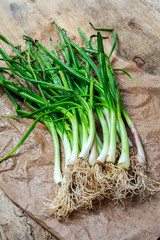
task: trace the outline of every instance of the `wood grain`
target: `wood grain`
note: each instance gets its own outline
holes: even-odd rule
[[[159,79],[156,75],[160,74],[160,66],[159,62],[160,50],[159,37],[160,29],[160,4],[158,0],[95,0],[50,0],[46,1],[38,0],[0,0],[0,22],[1,24],[0,33],[4,35],[15,44],[25,45],[22,39],[23,34],[27,35],[45,42],[46,46],[49,36],[55,37],[53,22],[55,22],[77,38],[77,28],[79,25],[87,36],[95,32],[90,27],[88,22],[92,22],[96,27],[114,27],[118,35],[118,45],[116,48],[115,55],[120,61],[121,66],[128,70],[136,80],[140,87],[136,88],[122,76],[122,82],[125,86],[122,92],[122,96],[129,109],[134,121],[137,125],[144,143],[146,151],[152,163],[151,169],[158,179],[156,169],[160,165],[154,165],[152,156],[158,159],[157,147],[159,139],[157,135],[159,118],[157,110],[158,106],[158,101]],[[18,166],[19,172],[14,170],[7,173],[6,168],[10,163],[3,164],[4,172],[0,176],[2,188],[7,192],[8,196],[51,232],[61,239],[66,240],[80,239],[91,240],[97,239],[108,240],[117,240],[118,238],[122,240],[149,239],[157,240],[159,233],[159,226],[158,199],[153,200],[152,204],[146,203],[143,205],[130,204],[127,210],[120,206],[115,207],[110,204],[104,203],[102,210],[98,210],[89,214],[82,214],[76,213],[71,224],[67,224],[59,223],[53,219],[45,219],[41,218],[39,202],[39,188],[41,193],[45,192],[47,197],[53,195],[52,178],[53,170],[51,166],[43,165],[45,159],[52,165],[51,155],[53,154],[49,151],[51,141],[46,130],[42,128],[33,133],[33,139],[37,140],[29,145],[28,150],[36,144],[41,147],[41,141],[46,150],[40,157],[40,167],[35,156],[35,165],[42,171],[34,173],[36,167],[30,165],[29,171],[33,177],[28,184],[28,176],[22,160],[28,162],[28,152],[23,154],[18,159]],[[108,34],[109,38],[105,43],[106,52],[110,49],[113,39],[111,34]],[[140,103],[145,99],[150,100],[146,105],[139,107]],[[26,182],[15,180],[22,175]],[[35,203],[28,203],[30,197],[35,199]],[[8,102],[8,108],[11,112],[13,110]],[[23,191],[20,192],[20,188],[25,189],[25,198]],[[3,45],[3,46],[8,53],[10,49]],[[128,96],[126,89],[130,89],[130,95]],[[27,146],[23,146],[20,151],[22,151]],[[10,189],[8,190],[6,186],[6,181]],[[0,123],[5,126],[4,120]],[[137,113],[138,106],[141,110]],[[10,125],[14,128],[13,121]],[[27,128],[30,122],[27,120]],[[41,136],[47,136],[45,140]],[[49,169],[47,173],[43,169]],[[20,202],[23,197],[24,203]],[[3,98],[1,104],[1,109],[3,104]],[[23,123],[25,129],[26,123]],[[37,180],[39,184],[37,189]],[[153,87],[154,83],[157,88]],[[153,141],[157,141],[156,145]],[[16,196],[16,191],[19,192]]]
[[[95,26],[102,27],[114,27],[118,34],[119,40],[119,45],[116,50],[117,56],[128,61],[130,60],[135,62],[138,67],[151,74],[156,74],[160,73],[160,63],[158,65],[160,53],[160,43],[159,45],[160,37],[160,2],[157,0],[136,0],[132,1],[124,0],[69,0],[66,1],[62,0],[50,0],[46,1],[38,0],[1,0],[0,5],[0,16],[1,28],[0,32],[8,38],[15,44],[23,44],[22,35],[24,34],[32,36],[34,38],[39,38],[42,32],[48,32],[48,35],[52,35],[52,23],[55,22],[72,34],[77,35],[77,27],[81,27],[85,33],[89,36],[93,31],[87,22],[92,22]],[[106,48],[111,46],[106,43]],[[112,38],[110,35],[110,43],[112,42]]]

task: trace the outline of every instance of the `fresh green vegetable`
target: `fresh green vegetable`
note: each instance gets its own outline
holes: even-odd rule
[[[120,94],[114,71],[121,71],[134,81],[128,72],[122,69],[112,69],[110,59],[116,46],[117,38],[117,34],[113,28],[96,28],[91,24],[92,28],[98,31],[96,36],[97,42],[97,48],[92,35],[89,41],[85,36],[79,27],[78,31],[87,48],[78,45],[68,38],[67,33],[55,24],[55,28],[59,35],[60,40],[55,47],[50,37],[52,51],[50,51],[38,41],[26,36],[23,37],[26,42],[26,50],[22,52],[19,45],[18,49],[7,39],[0,34],[0,39],[11,47],[15,54],[11,59],[0,47],[1,61],[6,61],[6,66],[0,68],[0,85],[12,102],[15,108],[17,115],[7,116],[5,117],[24,118],[31,118],[35,119],[33,123],[27,132],[18,144],[5,156],[0,159],[1,162],[6,159],[21,146],[35,127],[38,121],[43,122],[50,132],[54,143],[55,154],[54,159],[54,180],[56,184],[61,184],[58,193],[53,201],[47,201],[45,204],[47,208],[52,209],[54,216],[58,219],[66,218],[71,212],[80,208],[86,208],[93,209],[93,202],[100,201],[104,198],[121,201],[127,197],[131,197],[138,194],[142,200],[147,195],[153,194],[158,189],[156,183],[148,177],[146,170],[146,163],[144,151],[138,133],[125,108],[120,98]],[[114,39],[113,45],[108,56],[104,53],[103,40],[100,31],[109,31],[113,33]],[[62,172],[59,138],[62,142],[65,155],[65,168]],[[128,137],[126,125],[128,125],[133,135],[136,147],[137,153],[134,155],[133,145]],[[16,94],[29,109],[28,111],[21,110],[18,105],[14,97]],[[8,80],[6,74],[13,77],[15,80]],[[101,127],[97,127],[97,121]],[[99,129],[101,128],[102,138]],[[61,60],[62,55],[64,61]]]

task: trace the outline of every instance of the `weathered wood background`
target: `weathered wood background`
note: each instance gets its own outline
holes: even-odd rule
[[[0,21],[1,25],[0,32],[10,39],[11,39],[13,43],[22,43],[22,35],[25,34],[34,37],[38,37],[42,32],[51,34],[52,24],[54,21],[69,32],[75,35],[77,34],[77,27],[81,27],[85,33],[89,34],[93,32],[88,23],[91,22],[96,26],[100,27],[105,26],[110,27],[114,27],[118,34],[119,40],[119,46],[116,53],[118,57],[122,58],[125,60],[132,60],[141,68],[145,71],[151,74],[156,74],[160,73],[160,64],[158,64],[160,55],[160,4],[159,0],[98,0],[49,0],[45,1],[41,0],[0,0]]]
[[[158,82],[153,76],[159,75],[160,71],[160,4],[159,0],[82,0],[49,0],[45,1],[41,0],[0,0],[0,33],[8,38],[15,44],[24,44],[22,37],[23,34],[28,35],[43,41],[53,34],[53,21],[73,35],[78,36],[77,31],[77,27],[81,27],[85,34],[89,35],[94,32],[90,27],[88,22],[92,22],[96,27],[113,27],[116,31],[118,35],[118,45],[115,52],[116,57],[125,62],[130,62],[138,68],[142,70],[141,73],[145,72],[149,74],[147,77],[149,82],[152,79]],[[135,234],[123,234],[122,230],[117,230],[118,237],[107,229],[103,235],[96,230],[97,234],[88,233],[87,229],[83,228],[77,226],[78,232],[74,235],[74,223],[70,230],[67,226],[63,228],[63,226],[48,220],[46,227],[62,239],[88,239],[92,240],[97,238],[111,240],[122,239],[144,239],[143,236],[148,236],[148,240],[152,238],[154,240],[158,239],[158,224],[154,228],[150,225],[147,233],[145,232],[140,236],[140,231],[135,229]],[[26,235],[23,235],[23,239],[32,239],[28,237],[29,232],[22,223],[22,216],[17,217],[16,211],[12,211],[10,216],[6,208],[11,207],[11,203],[1,193],[1,204],[3,207],[3,212],[0,219],[1,228],[0,229],[0,238],[5,239],[15,237],[19,228],[20,232],[27,231]],[[103,214],[101,217],[92,215],[88,222],[89,227],[95,231],[92,227],[95,221],[96,227],[102,225],[106,221],[104,228],[108,228],[110,222],[109,218],[103,219]],[[110,49],[113,39],[110,33],[109,38],[105,44],[106,50]],[[6,224],[9,226],[11,233],[15,235],[4,235]],[[13,226],[13,224],[9,224],[9,218],[17,223],[18,228]],[[35,233],[34,239],[41,239],[39,233]],[[44,233],[44,239],[53,239],[46,233]],[[32,226],[38,226],[33,221],[29,220]],[[150,205],[146,205],[150,212],[152,212]],[[3,45],[6,51],[10,51],[7,47]],[[158,217],[158,212],[152,214],[154,219],[154,214]],[[131,227],[137,226],[135,222]],[[7,219],[6,217],[5,207],[7,212]],[[19,236],[13,238],[17,240]],[[41,225],[45,226],[44,221]],[[135,210],[133,206],[133,215]],[[83,222],[83,216],[80,221]],[[65,228],[65,233],[62,232]],[[143,209],[146,211],[147,207]]]

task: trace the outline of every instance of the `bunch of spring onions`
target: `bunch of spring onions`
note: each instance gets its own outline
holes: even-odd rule
[[[55,184],[60,185],[54,199],[52,200],[46,200],[45,205],[58,220],[68,217],[74,211],[82,208],[89,209],[93,208],[95,202],[99,202],[105,198],[118,201],[138,194],[143,201],[149,195],[154,194],[158,189],[156,183],[148,176],[145,156],[139,135],[124,106],[120,98],[120,93],[114,72],[118,70],[122,71],[126,74],[133,80],[131,76],[125,70],[119,69],[112,69],[110,58],[116,45],[117,37],[116,33],[114,29],[96,28],[91,24],[94,29],[98,31],[96,37],[97,40],[95,45],[92,37],[88,41],[81,29],[77,29],[86,47],[81,47],[68,38],[66,32],[55,25],[55,28],[59,35],[59,40],[56,47],[53,43],[51,38],[50,41],[52,51],[47,50],[39,41],[35,41],[27,36],[22,36],[26,42],[26,51],[21,51],[20,45],[16,47],[7,39],[0,34],[0,39],[11,47],[15,54],[12,58],[0,47],[1,61],[5,62],[6,66],[0,68],[0,86],[8,96],[14,105],[17,115],[6,116],[16,118],[31,118],[35,119],[32,125],[18,144],[4,157],[0,161],[7,159],[13,152],[17,150],[26,139],[36,125],[39,120],[44,123],[50,132],[53,139],[55,155],[54,158],[54,180]],[[99,31],[111,31],[114,36],[114,42],[109,55],[104,53],[103,42],[103,38]],[[59,144],[60,139],[63,145],[65,156],[65,168],[61,170],[60,144]],[[28,108],[28,111],[20,109],[16,99],[21,99]],[[126,126],[128,126],[135,139],[133,144],[128,137]]]

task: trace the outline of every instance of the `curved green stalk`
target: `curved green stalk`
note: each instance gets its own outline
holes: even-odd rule
[[[121,104],[122,112],[125,119],[133,135],[135,141],[137,152],[137,159],[138,163],[142,164],[146,164],[146,159],[143,147],[138,133],[135,127],[128,114],[124,106],[122,105],[124,104]]]
[[[60,123],[60,120],[63,120],[58,118],[57,114],[53,113],[51,116],[54,121],[52,120],[55,124],[57,132],[60,137],[63,144],[64,151],[65,157],[65,165],[66,167],[71,156],[71,144],[70,139],[67,133],[64,129],[64,127],[61,121]]]
[[[88,125],[87,127],[85,123],[84,122],[84,121],[81,122],[82,128],[82,149],[85,147],[88,139]]]
[[[96,132],[96,138],[97,148],[97,152],[99,156],[102,150],[103,144],[98,134]]]
[[[113,32],[114,40],[111,50],[109,56],[109,60],[116,46],[117,40],[117,35],[114,29],[112,28],[95,28],[92,23],[89,23],[94,30],[103,31],[112,31]]]
[[[88,112],[89,122],[89,135],[88,140],[86,144],[87,145],[83,145],[82,149],[79,155],[80,158],[82,158],[86,159],[93,144],[95,136],[95,123],[94,118],[93,111],[91,108]]]
[[[95,138],[90,152],[88,162],[89,160],[90,165],[94,165],[96,163],[97,159],[97,147],[96,136]]]
[[[113,162],[114,164],[115,160],[116,144],[116,115],[114,102],[109,88],[108,81],[106,66],[105,61],[105,56],[103,46],[102,38],[100,33],[98,31],[97,35],[98,53],[98,58],[100,70],[103,85],[104,93],[105,97],[108,103],[110,111],[110,136],[108,153],[106,161]]]
[[[62,176],[60,162],[60,152],[59,141],[56,129],[54,123],[51,121],[46,119],[45,118],[44,123],[49,130],[52,136],[54,144],[54,153],[55,157],[54,164],[54,181],[57,185],[58,184],[62,182]]]
[[[113,69],[113,71],[121,71],[125,73],[134,83],[135,81],[129,73],[123,69]]]
[[[36,125],[38,121],[46,115],[48,115],[52,113],[54,111],[52,111],[44,113],[37,117],[37,118],[33,123],[29,129],[20,141],[7,155],[1,159],[0,158],[0,162],[6,159],[14,152],[20,147],[30,134],[32,132]]]
[[[95,122],[93,112],[93,103],[94,89],[93,80],[91,80],[90,85],[90,101],[89,103],[90,107],[88,111],[89,125],[89,135],[88,140],[86,144],[87,145],[83,145],[82,149],[79,155],[80,158],[82,158],[86,159],[88,156],[90,150],[91,150],[93,143],[95,139],[95,135],[96,131],[95,126]],[[96,143],[95,146],[96,148]]]
[[[129,149],[128,137],[124,122],[123,121],[121,113],[121,109],[120,96],[119,90],[115,79],[114,73],[111,67],[108,58],[107,67],[107,72],[108,78],[111,84],[114,86],[116,96],[115,94],[115,96],[117,108],[117,117],[120,130],[121,142],[121,153],[120,157],[118,161],[118,165],[124,169],[128,169],[130,166]]]
[[[103,147],[100,154],[97,159],[97,161],[104,163],[106,159],[108,153],[109,143],[109,132],[108,125],[103,115],[103,113],[100,107],[99,109],[97,106],[96,110],[100,123],[102,128],[103,136]]]
[[[72,126],[73,140],[72,153],[70,158],[68,162],[68,165],[73,165],[76,161],[78,157],[79,150],[78,143],[79,138],[78,133],[78,127],[76,115],[75,114],[73,118],[72,116],[71,123]]]

